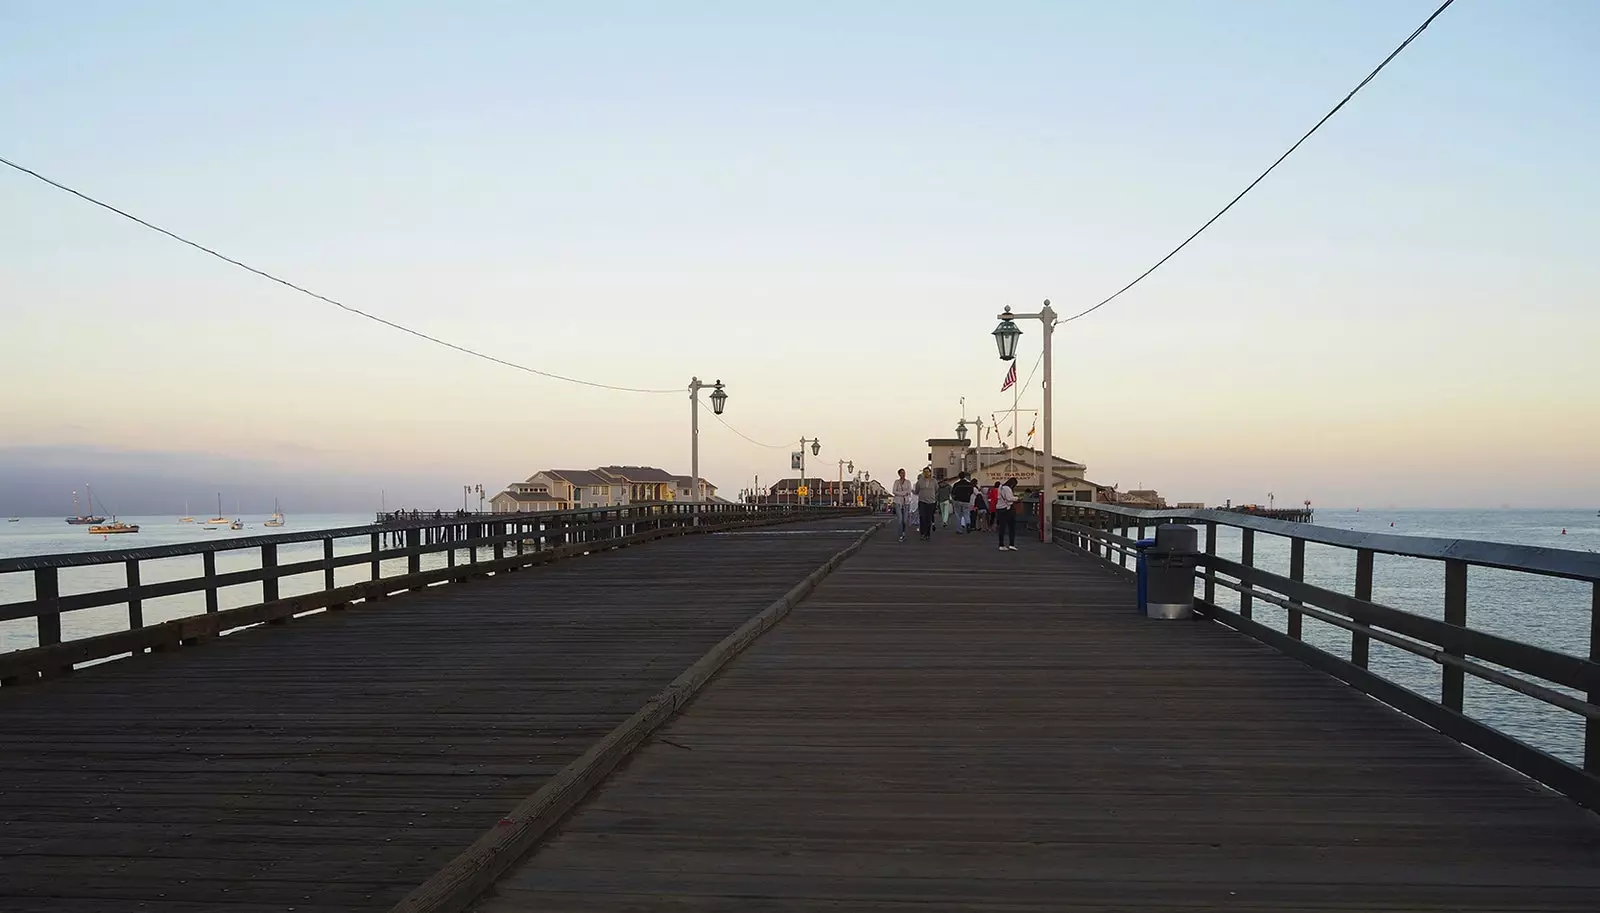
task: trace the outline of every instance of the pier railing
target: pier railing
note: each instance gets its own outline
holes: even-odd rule
[[[67,673],[80,664],[195,644],[235,629],[263,623],[280,624],[307,612],[342,609],[354,602],[380,599],[406,590],[515,570],[561,558],[615,548],[664,537],[859,511],[828,508],[684,502],[650,504],[556,512],[393,519],[380,524],[138,548],[0,559],[0,575],[32,575],[33,599],[0,604],[0,624],[35,622],[33,645],[0,654],[0,685],[16,685]],[[159,600],[193,607],[168,620],[147,623],[146,608]],[[94,616],[92,624],[70,625],[75,615]],[[63,587],[63,575],[72,575],[72,588]],[[254,593],[229,589],[258,586]]]
[[[1092,556],[1131,576],[1137,563],[1137,543],[1160,524],[1177,523],[1204,528],[1203,554],[1198,555],[1196,613],[1253,637],[1335,677],[1443,733],[1589,806],[1600,810],[1600,554],[1486,542],[1358,532],[1210,510],[1137,510],[1106,505],[1062,504],[1056,524],[1057,542]],[[1521,631],[1541,616],[1533,604],[1554,599],[1583,600],[1567,609],[1567,624],[1587,626],[1587,657],[1536,645],[1471,625],[1468,579],[1471,568],[1515,572]],[[1529,743],[1529,726],[1514,736],[1503,713],[1491,721],[1468,713],[1466,684],[1469,678],[1524,696],[1582,721],[1582,766]],[[1433,565],[1434,596],[1442,590],[1442,617],[1437,618],[1374,601],[1374,558],[1382,555],[1418,559]],[[1402,682],[1371,668],[1373,641],[1437,665],[1437,698],[1423,694],[1416,681]],[[1339,550],[1330,565],[1353,572],[1347,593],[1306,582],[1307,544]],[[1347,649],[1339,656],[1327,635],[1307,643],[1306,618],[1349,633]],[[1287,574],[1275,573],[1256,565],[1267,540],[1274,540],[1276,558],[1287,543]],[[1238,534],[1237,561],[1218,554],[1219,531]],[[1257,618],[1257,603],[1282,609],[1281,629]],[[1236,610],[1219,604],[1218,590],[1237,592]],[[1565,632],[1568,644],[1582,643],[1582,627]],[[1577,582],[1552,588],[1552,580]]]

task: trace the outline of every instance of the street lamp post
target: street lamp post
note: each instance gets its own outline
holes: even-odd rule
[[[805,460],[806,445],[810,445],[813,457],[820,453],[820,441],[816,438],[807,438],[803,436],[800,440],[801,472],[800,487],[808,486],[806,475]],[[800,504],[809,503],[810,496],[808,491],[807,495],[800,499]]]
[[[710,395],[711,403],[714,413],[719,416],[723,413],[728,396],[720,379],[716,380],[713,385],[705,385],[697,377],[692,377],[688,387],[689,397],[691,401],[691,483],[690,500],[691,504],[700,502],[700,481],[698,463],[698,393],[704,387],[711,386],[713,391]]]
[[[1052,451],[1052,336],[1057,317],[1046,298],[1039,313],[1013,314],[1008,306],[998,317],[1001,322],[993,332],[1000,359],[1008,362],[1015,358],[1017,343],[1023,331],[1015,325],[1014,319],[1037,319],[1042,323],[1044,336],[1042,357],[1043,371],[1043,425],[1040,511],[1042,525],[1041,536],[1043,543],[1053,542],[1054,462]]]
[[[838,487],[836,491],[836,506],[844,506],[844,475],[846,471],[853,473],[854,469],[853,460],[846,460],[842,459],[838,461]]]

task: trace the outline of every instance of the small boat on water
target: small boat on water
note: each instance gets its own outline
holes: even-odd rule
[[[128,524],[114,519],[110,524],[91,525],[87,531],[91,534],[98,534],[105,535],[139,533],[140,527],[135,524]]]
[[[16,523],[20,522],[20,518],[12,517],[13,518],[8,518],[7,522],[12,523]]]
[[[276,499],[274,505],[274,512],[268,520],[264,521],[263,525],[267,527],[283,527],[285,524],[285,518]]]
[[[206,522],[207,527],[219,527],[229,525],[229,521],[222,516],[221,505],[221,496],[219,492],[217,496],[218,509],[215,516]]]
[[[230,525],[230,530],[241,530],[245,527],[241,519],[235,519]]]
[[[91,512],[87,514],[81,513],[77,491],[73,492],[74,509],[75,515],[66,518],[65,522],[71,525],[88,525],[104,523],[107,517],[93,515],[93,501],[92,488],[86,483],[85,487],[88,494]]]
[[[189,512],[188,502],[186,500],[185,505],[185,514],[177,519],[179,523],[194,523],[195,519]]]

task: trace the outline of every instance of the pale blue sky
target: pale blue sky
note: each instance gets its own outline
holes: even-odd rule
[[[1079,309],[1120,287],[1204,220],[1319,117],[1432,10],[1436,2],[862,3],[120,3],[0,1],[0,154],[353,305],[534,367],[634,386],[682,387],[693,373],[730,383],[729,421],[760,441],[823,438],[822,462],[848,458],[884,477],[921,459],[923,438],[952,432],[961,396],[985,415],[1007,405],[989,335],[999,307]],[[1309,499],[1329,504],[1581,506],[1600,501],[1600,316],[1600,177],[1600,4],[1463,0],[1218,226],[1115,305],[1058,331],[1056,446],[1102,482],[1152,486],[1181,499]],[[415,341],[234,270],[10,171],[0,172],[0,427],[6,442],[214,451],[345,468],[378,462],[496,486],[545,466],[645,461],[687,472],[687,404],[679,397],[607,393],[533,378]],[[752,447],[708,419],[702,429],[702,472],[728,489],[787,474],[787,451]],[[1023,373],[1037,352],[1037,324],[1027,325]]]

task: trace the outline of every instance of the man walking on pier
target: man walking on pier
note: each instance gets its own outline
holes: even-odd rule
[[[906,476],[906,470],[902,468],[898,472],[898,477],[893,483],[891,491],[894,503],[894,508],[899,521],[899,540],[904,541],[908,524],[916,502],[913,484]]]
[[[964,534],[969,530],[971,519],[971,513],[973,494],[975,488],[966,471],[962,471],[955,482],[951,487],[951,494],[957,534]]]
[[[998,532],[999,550],[1006,551],[1016,551],[1016,526],[1015,505],[1017,500],[1015,494],[1016,477],[1012,477],[1005,480],[997,489],[995,501],[995,525]],[[1009,533],[1009,546],[1006,540]]]
[[[925,468],[916,484],[920,534],[922,539],[930,540],[933,529],[938,491],[938,483],[934,476],[931,468]]]

